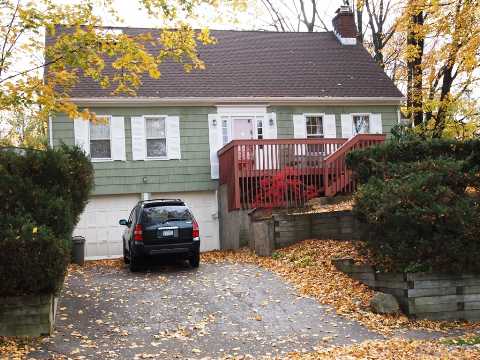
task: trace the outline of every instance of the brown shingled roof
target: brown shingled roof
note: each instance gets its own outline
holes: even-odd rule
[[[206,63],[206,69],[185,73],[181,65],[168,61],[162,64],[160,68],[162,75],[160,79],[144,78],[136,96],[143,97],[178,98],[189,97],[398,97],[403,96],[362,45],[349,46],[341,45],[332,32],[300,33],[284,33],[280,32],[213,30],[212,34],[218,41],[216,45],[199,46],[200,58]],[[77,98],[111,97],[111,90],[103,89],[90,79],[82,78],[70,96]],[[148,29],[122,28],[126,34],[137,34],[149,31]],[[112,71],[109,66],[105,71]],[[47,43],[53,40],[47,38]]]

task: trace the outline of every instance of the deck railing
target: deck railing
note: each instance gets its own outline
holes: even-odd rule
[[[332,196],[339,192],[352,192],[355,187],[354,181],[345,166],[345,156],[347,152],[354,148],[369,146],[384,141],[384,135],[358,135],[350,140],[344,139],[283,139],[261,140],[235,140],[229,143],[219,150],[219,178],[220,184],[227,184],[229,210],[274,207],[301,207],[312,197],[325,195]]]

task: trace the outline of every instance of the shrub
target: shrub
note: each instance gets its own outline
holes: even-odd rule
[[[441,159],[397,165],[394,172],[389,179],[373,177],[365,184],[360,187],[356,195],[356,203],[354,207],[354,213],[361,223],[365,223],[367,233],[364,250],[368,250],[374,261],[381,269],[395,271],[425,271],[429,270],[455,272],[480,272],[480,263],[478,259],[480,252],[480,240],[478,236],[480,229],[480,215],[478,199],[467,195],[466,190],[472,178],[462,171],[463,163],[458,161]]]
[[[347,164],[355,173],[360,185],[355,198],[354,214],[365,226],[365,240],[363,249],[373,257],[373,261],[384,270],[407,271],[424,271],[429,270],[455,272],[480,272],[480,264],[477,260],[480,253],[480,212],[479,208],[480,180],[480,140],[461,141],[441,139],[423,140],[410,132],[399,130],[395,135],[394,139],[375,147],[354,151],[347,156]]]
[[[2,249],[2,257],[0,267],[1,294],[18,294],[46,292],[55,290],[65,271],[68,257],[71,234],[88,200],[88,196],[93,186],[93,169],[90,162],[80,149],[63,146],[59,149],[49,149],[45,151],[27,150],[23,154],[10,151],[0,151],[0,209],[2,215],[0,219],[0,245]],[[19,266],[24,266],[23,270],[19,270]],[[29,233],[35,228],[37,232]]]
[[[88,200],[88,196],[93,186],[93,169],[91,163],[81,150],[75,147],[71,148],[64,146],[57,150],[49,149],[45,151],[28,150],[22,155],[9,151],[0,151],[0,187],[7,190],[0,193],[0,208],[3,214],[8,214],[12,216],[23,216],[28,213],[36,223],[45,225],[51,228],[54,234],[65,237],[69,237]]]
[[[444,139],[436,139],[426,140],[419,138],[408,138],[408,141],[389,141],[380,145],[350,152],[347,156],[347,166],[355,172],[359,181],[365,183],[371,177],[389,177],[392,172],[395,172],[395,164],[422,161],[428,159],[449,158],[454,160],[463,161],[463,170],[468,171],[479,170],[480,162],[480,139],[465,141],[460,141]]]
[[[260,180],[258,189],[254,201],[254,207],[261,207],[274,208],[292,204],[297,204],[313,198],[317,195],[317,191],[314,186],[305,184],[296,170],[291,167],[286,167],[271,177],[265,177]]]
[[[57,292],[60,288],[67,264],[69,260],[69,244],[68,239],[55,236],[49,227],[42,225],[38,226],[32,221],[23,217],[9,218],[12,222],[7,226],[3,228],[0,242],[2,247],[0,254],[0,272],[1,276],[0,289],[1,296],[17,296],[25,294],[36,294]]]

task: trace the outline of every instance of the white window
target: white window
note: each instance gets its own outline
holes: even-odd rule
[[[111,159],[111,131],[110,127],[111,123],[109,117],[97,117],[96,122],[90,124],[89,136],[90,140],[90,155],[92,159]]]
[[[165,117],[145,117],[146,137],[146,152],[147,158],[161,158],[167,156],[167,144],[165,124]]]
[[[366,114],[363,114],[359,115],[353,115],[353,126],[354,134],[368,134],[370,131],[370,116]]]
[[[307,138],[322,138],[324,137],[323,126],[323,118],[322,116],[314,115],[316,116],[307,115],[306,118],[306,128]]]

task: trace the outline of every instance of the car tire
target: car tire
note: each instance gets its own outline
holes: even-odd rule
[[[125,248],[124,246],[123,249],[123,259],[125,264],[129,264],[130,261],[129,256],[126,249]]]
[[[199,250],[196,250],[189,259],[189,261],[190,265],[194,268],[198,268],[200,263],[200,255]]]
[[[141,265],[139,261],[138,257],[137,257],[133,255],[131,250],[130,249],[129,256],[129,268],[131,272],[138,272],[140,269],[141,271]]]

